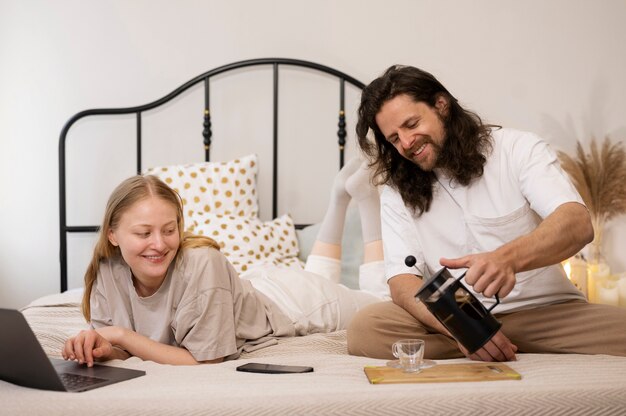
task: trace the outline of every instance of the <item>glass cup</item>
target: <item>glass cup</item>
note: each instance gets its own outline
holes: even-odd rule
[[[392,352],[394,357],[398,358],[399,365],[403,370],[403,372],[414,373],[421,371],[422,367],[425,341],[418,339],[405,339],[395,342],[392,346]]]

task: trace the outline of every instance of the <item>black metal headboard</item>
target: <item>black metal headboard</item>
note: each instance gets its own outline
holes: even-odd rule
[[[136,170],[139,175],[142,171],[142,113],[167,103],[196,84],[204,82],[204,110],[202,124],[202,133],[205,152],[205,161],[209,162],[212,135],[211,126],[211,117],[209,101],[210,83],[211,77],[233,70],[252,66],[271,65],[273,69],[273,138],[272,197],[272,216],[277,217],[278,190],[277,186],[278,174],[278,104],[279,68],[283,65],[310,68],[337,77],[339,81],[339,104],[337,140],[340,160],[339,169],[344,165],[344,150],[346,141],[345,100],[345,86],[346,82],[360,89],[364,87],[363,83],[352,77],[338,70],[316,63],[300,60],[281,58],[263,58],[236,62],[213,69],[192,79],[165,96],[153,102],[135,107],[119,108],[93,109],[82,111],[70,118],[64,126],[60,134],[59,145],[60,247],[60,292],[66,291],[68,287],[67,233],[98,232],[98,226],[67,226],[66,189],[66,138],[70,129],[78,120],[92,116],[132,114],[136,114],[136,147],[137,151]]]

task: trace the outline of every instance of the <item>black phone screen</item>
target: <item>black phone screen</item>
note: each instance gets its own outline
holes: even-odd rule
[[[238,371],[259,373],[278,374],[301,373],[313,372],[313,367],[303,366],[279,365],[272,364],[254,363],[248,363],[237,367],[236,370]]]

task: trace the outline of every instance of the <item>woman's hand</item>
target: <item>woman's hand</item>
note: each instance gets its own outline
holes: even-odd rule
[[[81,364],[86,363],[88,367],[92,367],[95,359],[103,361],[114,358],[115,350],[114,346],[104,337],[95,330],[90,329],[79,332],[76,336],[70,338],[66,341],[62,351],[62,355],[65,360],[74,360]]]

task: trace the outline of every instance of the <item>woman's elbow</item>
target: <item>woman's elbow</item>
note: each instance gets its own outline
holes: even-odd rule
[[[224,361],[224,357],[220,357],[212,360],[208,360],[196,362],[198,364],[216,364],[221,363]]]

